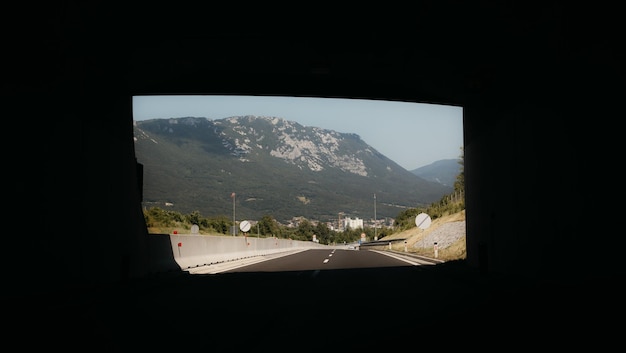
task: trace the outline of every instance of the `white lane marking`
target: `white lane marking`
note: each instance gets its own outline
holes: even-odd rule
[[[385,252],[378,251],[374,250],[376,252],[387,256],[392,257],[397,259],[408,263],[417,266],[426,265],[428,265],[433,264],[425,261],[424,262],[420,262],[417,260],[415,260],[419,262],[412,261],[414,260],[409,260],[408,258],[392,254]]]
[[[327,263],[329,260],[330,259],[325,259],[323,262],[323,263]]]

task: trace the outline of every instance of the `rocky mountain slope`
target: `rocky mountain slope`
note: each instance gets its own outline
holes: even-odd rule
[[[143,166],[143,207],[162,207],[184,213],[197,211],[205,217],[222,216],[240,219],[259,219],[265,215],[270,215],[282,223],[296,217],[328,221],[345,217],[391,221],[403,209],[424,206],[437,201],[452,191],[452,187],[424,179],[406,170],[379,152],[356,135],[300,125],[296,122],[274,117],[241,116],[215,120],[193,117],[136,121],[134,127],[136,158]]]

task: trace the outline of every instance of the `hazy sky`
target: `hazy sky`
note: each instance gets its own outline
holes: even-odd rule
[[[194,95],[196,96],[133,96],[133,115],[135,120],[187,117],[205,117],[211,119],[220,119],[228,117],[248,115],[278,117],[297,122],[306,126],[312,126],[344,133],[356,133],[368,144],[409,171],[443,159],[455,159],[461,157],[463,142],[463,112],[462,107],[406,102],[381,101],[360,99],[288,97]]]

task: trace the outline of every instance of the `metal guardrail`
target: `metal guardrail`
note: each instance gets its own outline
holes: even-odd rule
[[[405,241],[408,239],[404,238],[401,238],[403,239],[382,240],[364,242],[359,245],[360,247],[377,246],[387,246],[391,243],[396,243],[401,241]]]

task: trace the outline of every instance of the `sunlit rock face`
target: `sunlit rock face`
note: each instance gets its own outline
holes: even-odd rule
[[[224,119],[216,123],[223,127],[222,133],[224,140],[229,142],[227,146],[236,154],[242,156],[254,150],[268,151],[271,156],[282,159],[287,162],[312,171],[320,171],[330,167],[363,176],[368,175],[363,159],[358,157],[360,153],[368,153],[364,150],[353,153],[348,153],[344,145],[346,136],[355,136],[351,134],[343,134],[335,131],[312,127],[305,127],[296,122],[274,117],[243,116]]]

